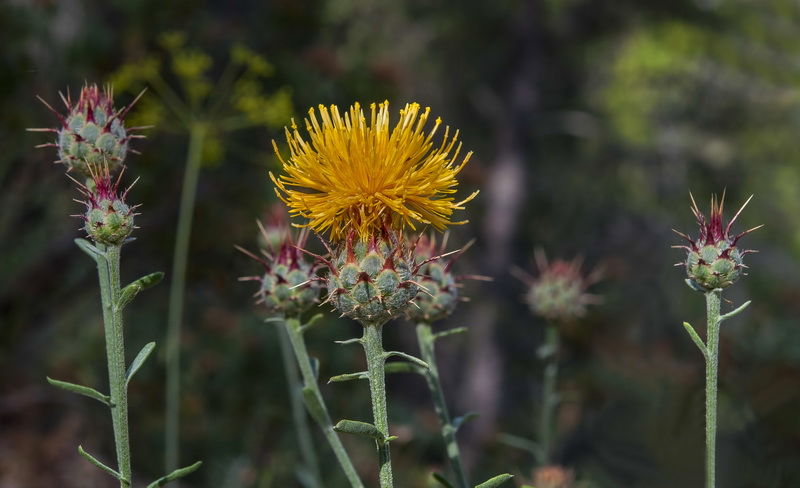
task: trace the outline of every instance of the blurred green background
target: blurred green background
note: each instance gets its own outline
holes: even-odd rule
[[[753,299],[751,308],[722,327],[717,485],[729,488],[800,487],[800,265],[800,185],[800,6],[792,0],[535,0],[461,1],[277,0],[272,2],[6,0],[0,9],[0,488],[113,487],[114,481],[76,453],[78,443],[112,463],[111,417],[100,403],[48,387],[45,375],[104,389],[107,382],[97,280],[93,263],[72,244],[80,232],[78,194],[50,149],[32,149],[52,136],[24,131],[29,127],[55,127],[58,121],[35,97],[61,109],[58,91],[77,93],[84,82],[117,81],[117,107],[131,102],[153,69],[186,100],[220,94],[224,113],[239,114],[257,125],[226,133],[218,120],[209,120],[214,137],[204,150],[189,263],[184,327],[181,463],[206,462],[183,486],[234,488],[299,486],[294,470],[298,458],[275,329],[252,303],[253,283],[237,283],[237,277],[259,273],[259,267],[232,247],[257,245],[255,219],[267,216],[275,197],[267,172],[280,170],[270,144],[275,138],[286,155],[281,126],[318,104],[390,101],[392,112],[416,100],[459,132],[465,148],[476,153],[461,175],[461,195],[482,190],[464,213],[471,223],[452,229],[451,248],[476,238],[478,243],[458,261],[458,272],[492,276],[495,283],[468,282],[463,292],[473,298],[441,327],[469,326],[469,333],[439,343],[442,378],[454,414],[477,410],[482,416],[458,434],[474,481],[511,471],[517,485],[531,476],[531,455],[497,441],[499,432],[534,437],[543,372],[534,352],[543,339],[542,324],[521,301],[525,286],[508,272],[515,265],[534,272],[531,256],[538,245],[553,259],[584,255],[586,270],[602,265],[606,277],[590,290],[605,297],[581,323],[563,330],[561,385],[567,398],[559,413],[558,463],[572,469],[583,485],[602,488],[700,486],[703,479],[703,358],[679,324],[689,320],[703,336],[704,299],[685,285],[674,228],[696,236],[688,191],[706,213],[710,194],[727,190],[727,218],[752,194],[756,194],[733,231],[766,225],[740,242],[761,252],[747,256],[749,274],[723,295],[735,305]],[[151,88],[129,117],[138,124],[153,124],[128,159],[124,185],[140,177],[128,201],[142,204],[135,241],[123,253],[123,282],[156,270],[169,271],[188,139]],[[427,388],[422,378],[397,375],[389,379],[391,431],[401,437],[393,446],[397,486],[428,487],[431,471],[447,468]],[[162,347],[131,383],[130,403],[135,477],[141,481],[163,475],[164,359]],[[338,319],[324,307],[328,323],[307,336],[312,354],[321,359],[322,377],[363,369],[362,351],[332,343],[358,333],[356,324]],[[128,354],[132,355],[151,339],[163,346],[169,283],[143,293],[126,312]],[[346,383],[322,387],[334,418],[370,419],[366,385]],[[370,443],[344,438],[366,482],[375,485],[376,461]],[[412,325],[400,320],[387,328],[386,347],[417,354]],[[217,87],[237,45],[256,55],[236,67],[245,82],[226,92]],[[329,486],[346,486],[339,469],[318,436]]]

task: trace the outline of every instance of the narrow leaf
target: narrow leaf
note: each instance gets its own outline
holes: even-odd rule
[[[707,347],[691,325],[687,322],[683,322],[684,327],[689,334],[692,339],[701,351],[706,358],[708,355]]]
[[[117,479],[124,482],[130,484],[129,480],[125,480],[120,473],[105,465],[88,453],[79,445],[78,448],[79,453],[87,459],[91,463]]]
[[[302,390],[303,399],[307,409],[314,420],[321,426],[330,426],[324,406],[316,391],[309,387],[304,387]]]
[[[468,412],[466,414],[456,418],[452,421],[452,428],[456,431],[466,423],[473,420],[477,419],[480,415],[476,412]]]
[[[312,328],[316,325],[318,325],[320,320],[323,316],[324,315],[320,313],[315,315],[307,322],[301,326],[302,331],[304,332]]]
[[[155,272],[140,278],[126,286],[122,289],[119,301],[117,305],[120,309],[125,307],[139,292],[156,285],[164,278],[164,272]]]
[[[333,428],[338,432],[369,437],[381,442],[385,441],[383,434],[372,424],[364,422],[348,420],[340,420]]]
[[[485,482],[478,485],[474,488],[493,488],[499,486],[514,477],[511,475],[506,473],[506,474],[499,475],[490,479]]]
[[[155,481],[147,486],[147,488],[157,488],[165,486],[168,483],[175,480],[183,477],[195,471],[202,465],[202,461],[198,461],[190,466],[182,468],[177,469],[169,474]]]
[[[335,341],[337,344],[344,345],[354,344],[359,343],[359,344],[363,342],[361,338],[353,338],[348,340],[340,341]]]
[[[96,261],[100,259],[105,259],[105,253],[101,251],[93,245],[88,241],[84,239],[79,238],[74,240],[74,241],[79,248]]]
[[[434,341],[447,336],[464,333],[468,331],[468,328],[464,327],[455,328],[433,334]]]
[[[452,484],[442,475],[439,473],[434,473],[433,472],[432,477],[443,486],[447,488],[454,488]]]
[[[403,358],[425,369],[430,369],[428,364],[424,361],[411,355],[398,351],[389,351],[384,353],[384,358],[388,358],[394,356],[398,356]]]
[[[701,286],[690,279],[686,279],[685,282],[692,290],[704,293],[708,292],[708,290],[707,290]]]
[[[751,301],[747,301],[739,307],[732,311],[728,313],[724,314],[719,317],[719,321],[721,322],[736,315],[741,312],[751,304]]]
[[[368,379],[367,372],[362,370],[361,372],[345,374],[334,376],[329,379],[328,383],[340,382],[344,382],[354,380]]]
[[[416,373],[424,375],[427,369],[412,363],[395,361],[393,362],[385,363],[385,373]]]
[[[52,385],[74,393],[80,394],[97,400],[105,404],[110,407],[113,407],[110,397],[102,394],[92,388],[71,383],[57,380],[47,377],[47,381]]]
[[[155,347],[155,342],[150,342],[143,347],[129,367],[126,376],[126,385],[130,380],[135,373],[140,369],[144,362],[148,357]]]
[[[524,450],[531,453],[538,462],[543,462],[544,458],[544,452],[540,445],[536,442],[522,437],[506,433],[503,433],[498,436],[498,441],[504,444]]]

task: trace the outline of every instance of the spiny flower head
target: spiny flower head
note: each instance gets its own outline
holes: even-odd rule
[[[112,183],[109,167],[104,165],[100,167],[89,166],[91,179],[88,186],[76,181],[81,192],[87,198],[83,202],[88,210],[83,215],[77,216],[83,219],[85,223],[84,227],[89,237],[97,243],[118,246],[124,244],[134,229],[134,210],[139,206],[129,206],[125,202],[130,187],[119,197],[118,188],[122,174]]]
[[[399,316],[409,307],[409,303],[417,296],[421,286],[415,281],[420,266],[415,265],[413,253],[406,245],[401,236],[386,228],[379,236],[371,235],[368,240],[357,239],[355,230],[351,229],[344,245],[331,252],[332,256],[330,261],[320,258],[329,270],[327,279],[328,297],[326,301],[331,303],[335,309],[365,326],[381,326],[391,319]]]
[[[463,204],[475,197],[477,191],[459,203],[453,198],[458,183],[456,177],[471,156],[470,152],[457,164],[461,144],[457,142],[458,131],[451,137],[447,127],[440,147],[434,149],[433,137],[442,121],[437,119],[430,133],[423,130],[431,111],[427,107],[421,114],[419,104],[408,104],[400,112],[400,121],[391,128],[388,101],[378,105],[372,103],[370,120],[366,119],[359,104],[354,104],[343,116],[334,104],[329,108],[319,105],[319,118],[312,107],[305,122],[311,140],[303,139],[293,121],[292,130],[285,129],[291,156],[287,161],[282,158],[275,142],[273,144],[286,174],[276,177],[270,173],[278,195],[288,206],[292,215],[307,218],[309,227],[320,233],[329,232],[332,243],[343,241],[352,228],[360,240],[382,233],[384,224],[399,231],[407,225],[413,230],[417,224],[429,225],[441,231],[451,224],[465,223],[451,221],[452,212],[463,209]]]
[[[588,305],[600,303],[600,297],[596,295],[585,293],[588,287],[598,281],[600,277],[600,273],[597,269],[585,277],[581,271],[582,259],[578,258],[568,261],[557,259],[549,263],[543,250],[537,249],[533,254],[540,274],[535,278],[520,270],[514,270],[518,277],[529,286],[525,298],[534,313],[549,320],[564,321],[582,317],[585,313]]]
[[[689,278],[687,282],[692,288],[703,292],[727,287],[733,284],[744,272],[743,255],[756,251],[742,250],[737,247],[738,239],[761,226],[757,226],[732,237],[729,232],[735,220],[752,198],[752,195],[728,223],[723,221],[724,191],[722,198],[718,203],[715,194],[711,200],[711,207],[708,220],[700,211],[691,193],[692,209],[701,231],[696,240],[673,229],[678,234],[688,241],[688,245],[672,247],[687,250],[687,259],[675,266],[685,266]]]
[[[321,288],[320,279],[317,275],[317,265],[311,262],[301,249],[306,243],[308,233],[305,229],[296,236],[292,235],[284,215],[278,216],[273,212],[271,221],[266,227],[259,221],[258,225],[263,239],[270,251],[261,249],[262,256],[258,256],[236,245],[236,248],[261,263],[265,270],[263,275],[240,278],[240,281],[257,281],[261,284],[255,295],[258,299],[255,303],[264,305],[269,313],[286,317],[296,317],[318,302],[319,292]]]
[[[447,237],[447,232],[442,243],[438,245],[435,236],[422,235],[418,238],[414,247],[415,260],[420,261],[418,276],[416,280],[422,288],[407,311],[408,318],[414,322],[420,322],[431,323],[445,318],[454,311],[459,301],[467,300],[459,296],[460,279],[466,278],[481,279],[489,279],[484,277],[470,275],[459,276],[453,275],[452,268],[457,258],[471,246],[474,241],[470,242],[460,250],[446,253]]]
[[[34,131],[53,132],[57,134],[57,142],[44,144],[36,147],[57,147],[59,159],[70,171],[76,171],[91,179],[92,167],[107,165],[109,170],[113,172],[122,165],[128,151],[129,141],[133,138],[144,137],[128,134],[143,127],[129,128],[127,132],[123,124],[125,115],[136,102],[119,110],[115,109],[113,103],[113,91],[109,86],[101,91],[97,86],[86,84],[81,91],[78,101],[74,103],[69,95],[60,94],[68,112],[65,117],[60,114],[47,103],[40,99],[60,120],[62,125],[61,129],[30,129]]]

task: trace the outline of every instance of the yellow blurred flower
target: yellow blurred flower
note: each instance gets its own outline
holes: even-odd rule
[[[329,108],[319,105],[319,120],[314,109],[310,109],[306,125],[311,141],[304,140],[293,121],[292,130],[285,129],[291,157],[285,161],[272,141],[286,174],[276,177],[270,173],[278,195],[288,206],[292,215],[309,219],[308,226],[319,232],[330,231],[331,241],[340,241],[352,228],[362,240],[379,231],[386,225],[401,231],[406,225],[415,230],[415,224],[429,225],[440,231],[449,225],[466,223],[450,221],[453,210],[462,210],[464,204],[476,196],[475,192],[462,201],[456,203],[453,197],[458,183],[456,177],[471,155],[467,154],[460,163],[456,163],[461,146],[457,130],[451,139],[447,126],[440,146],[434,150],[432,139],[442,121],[437,119],[432,130],[426,134],[424,128],[430,113],[429,107],[420,114],[420,106],[415,103],[406,105],[396,126],[390,129],[388,102],[371,105],[371,116],[368,121],[358,103],[342,116],[335,104]]]

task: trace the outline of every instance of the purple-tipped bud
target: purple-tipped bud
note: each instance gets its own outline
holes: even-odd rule
[[[744,273],[743,255],[755,251],[738,249],[737,244],[739,239],[744,235],[761,226],[750,229],[735,236],[730,236],[730,230],[735,220],[750,200],[749,198],[727,225],[723,220],[724,192],[721,201],[717,201],[716,196],[712,196],[710,213],[708,220],[700,211],[692,196],[692,211],[696,218],[700,229],[699,237],[695,240],[684,234],[674,231],[687,240],[689,244],[684,246],[673,246],[687,250],[687,258],[685,262],[677,264],[685,266],[692,287],[700,291],[707,291],[728,287],[738,280]]]
[[[438,247],[435,237],[424,235],[419,237],[414,248],[415,259],[420,262],[417,281],[423,288],[418,294],[413,303],[407,310],[407,317],[414,322],[420,322],[431,323],[445,318],[454,311],[459,301],[459,285],[456,277],[451,270],[453,263],[460,253],[447,260],[443,259],[445,243]]]
[[[62,127],[58,129],[35,129],[41,131],[48,131],[57,133],[56,144],[45,144],[41,146],[55,146],[58,150],[59,162],[63,163],[70,171],[77,171],[88,178],[92,177],[92,168],[107,165],[110,172],[116,171],[124,161],[127,153],[130,139],[142,136],[133,136],[127,133],[137,128],[126,130],[123,119],[133,104],[120,110],[114,109],[112,89],[108,88],[101,91],[96,85],[86,85],[82,89],[77,103],[73,103],[71,96],[61,97],[68,111],[65,118],[45,103],[61,120]]]
[[[120,178],[113,182],[108,168],[104,165],[102,169],[91,169],[90,173],[93,184],[88,187],[80,184],[80,189],[86,198],[84,202],[87,208],[86,212],[82,217],[85,222],[85,229],[89,237],[97,243],[108,245],[122,245],[132,232],[134,228],[134,207],[129,206],[124,202],[127,191],[118,196],[118,189]]]
[[[587,305],[600,303],[600,297],[586,293],[587,288],[592,284],[598,281],[601,273],[594,271],[585,277],[581,272],[581,259],[566,261],[559,259],[549,262],[541,249],[535,251],[535,259],[540,274],[534,278],[521,272],[519,277],[529,286],[525,298],[531,309],[535,314],[554,321],[566,321],[581,317],[585,314]]]
[[[270,314],[288,317],[296,317],[313,306],[318,300],[321,279],[317,275],[317,267],[301,249],[305,245],[308,233],[304,231],[297,236],[292,236],[286,221],[285,212],[278,214],[273,211],[271,220],[266,227],[259,223],[263,242],[268,250],[262,250],[262,256],[257,256],[239,247],[239,249],[261,263],[266,270],[262,276],[243,278],[245,280],[257,280],[262,284],[256,294],[258,304],[263,304]]]

